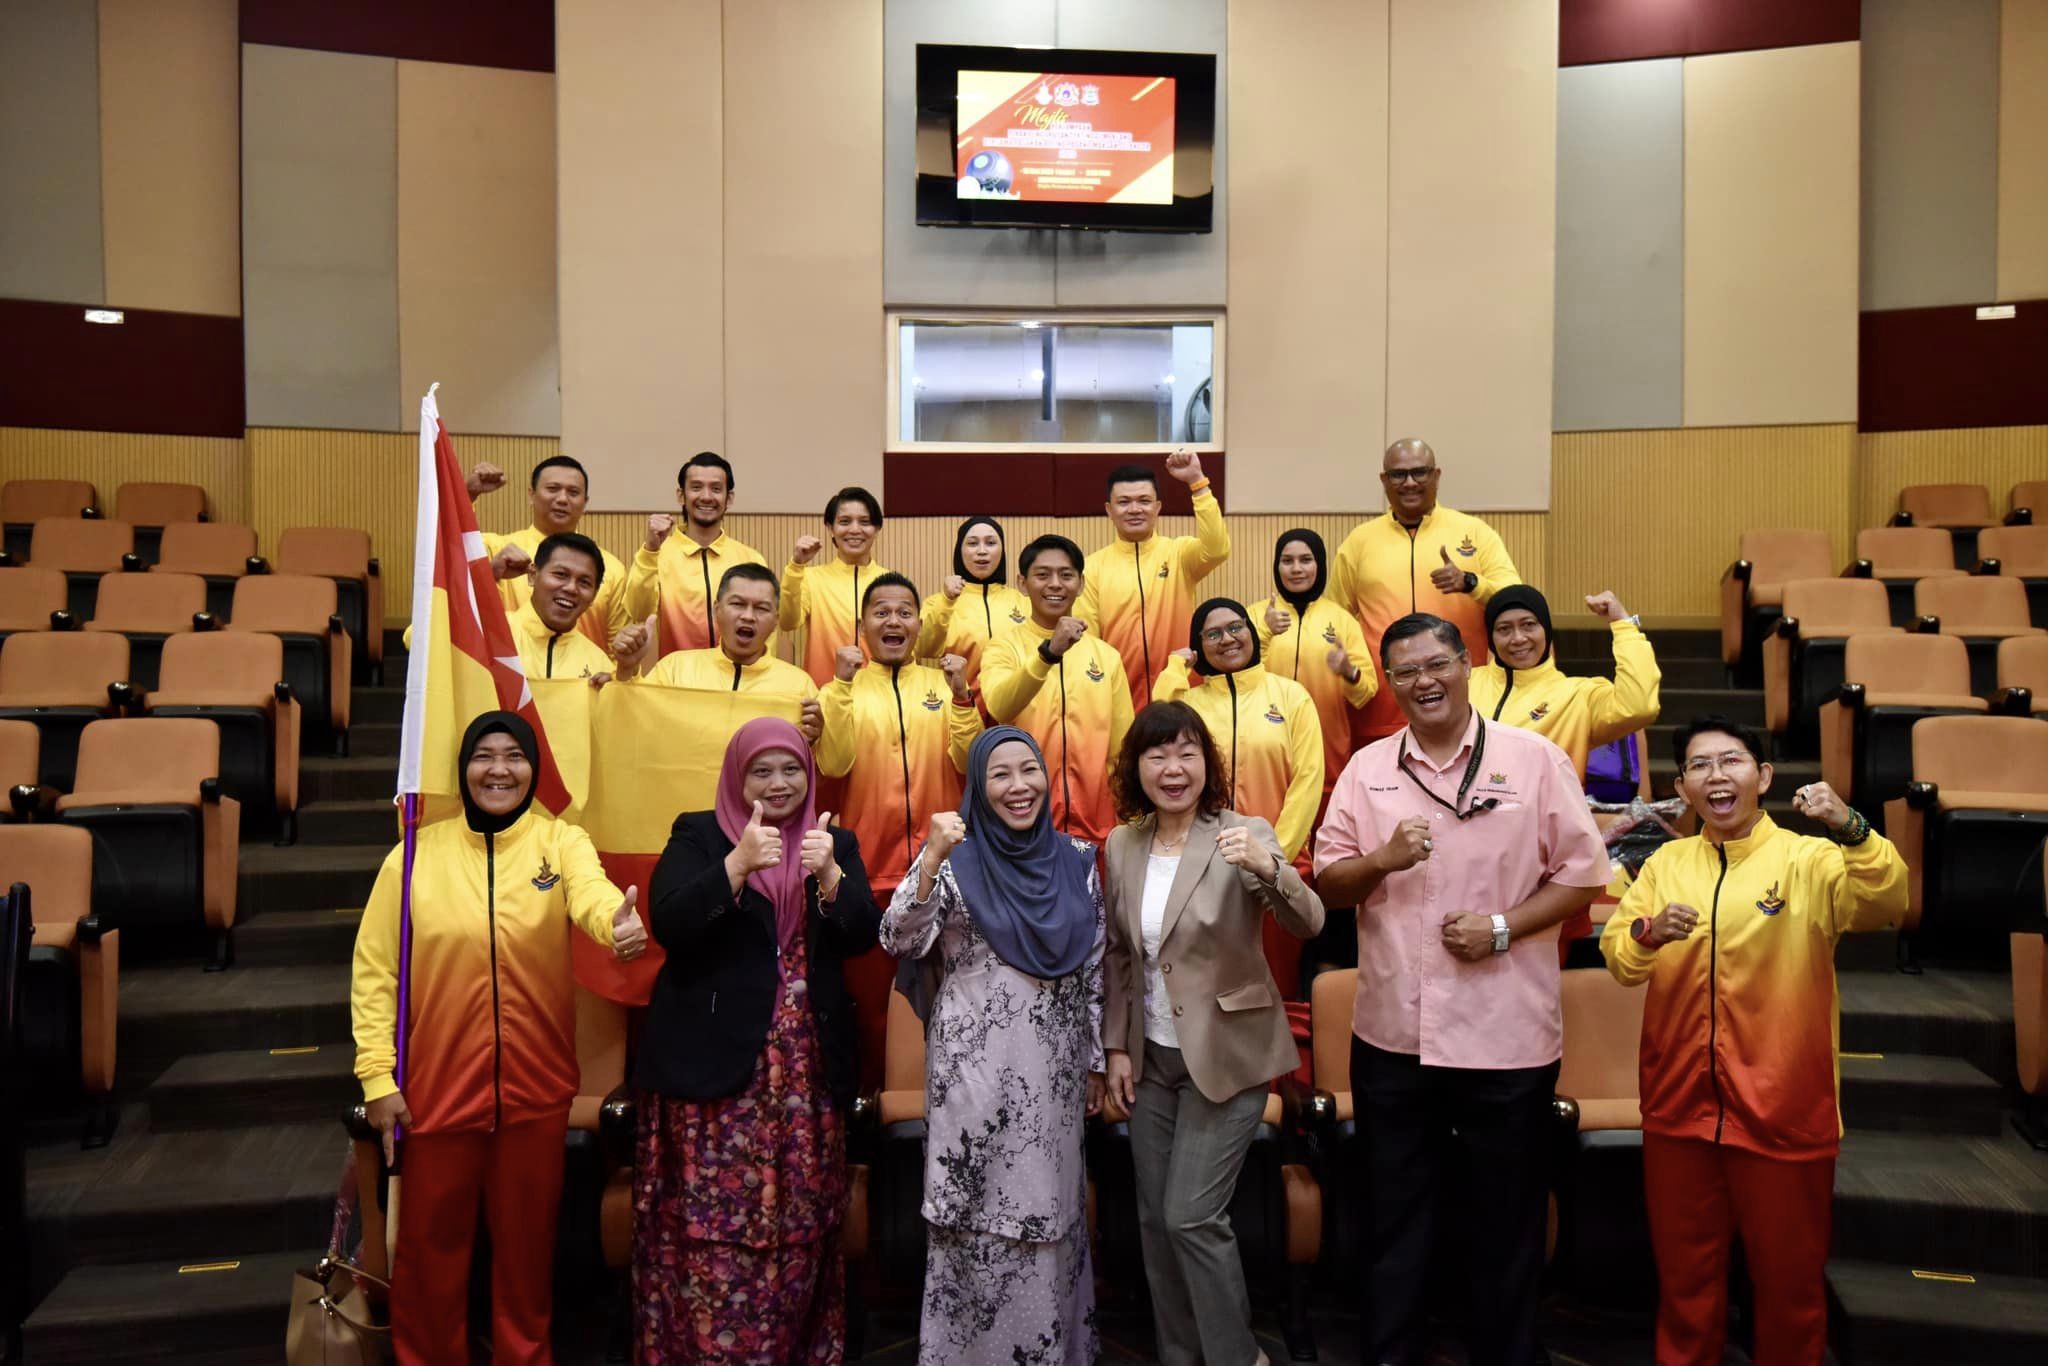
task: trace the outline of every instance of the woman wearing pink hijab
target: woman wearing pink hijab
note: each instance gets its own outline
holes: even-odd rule
[[[879,918],[854,836],[814,809],[816,774],[809,746],[792,723],[765,717],[741,726],[725,752],[714,810],[680,815],[653,876],[650,930],[668,955],[652,993],[631,1082],[639,1093],[633,1265],[636,1360],[837,1363],[843,1360],[846,1322],[840,1228],[846,1207],[845,1128],[857,1082],[856,1029],[841,965],[875,944]]]

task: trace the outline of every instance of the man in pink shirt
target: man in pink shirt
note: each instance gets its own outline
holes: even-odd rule
[[[1390,625],[1380,644],[1381,662],[1408,725],[1355,753],[1332,792],[1315,853],[1318,892],[1328,905],[1358,904],[1359,963],[1351,1074],[1362,1156],[1360,1228],[1370,1261],[1362,1324],[1365,1361],[1404,1364],[1421,1356],[1434,1217],[1452,1181],[1462,1193],[1463,1266],[1473,1295],[1465,1333],[1471,1366],[1527,1366],[1537,1355],[1538,1286],[1542,1268],[1553,1097],[1562,1045],[1557,926],[1592,900],[1609,879],[1609,861],[1568,756],[1534,732],[1483,721],[1468,702],[1471,661],[1456,627],[1432,614],[1412,614]]]

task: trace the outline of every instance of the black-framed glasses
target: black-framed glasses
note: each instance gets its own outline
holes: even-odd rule
[[[1437,474],[1438,470],[1434,466],[1417,469],[1406,469],[1383,471],[1381,477],[1389,483],[1397,483],[1410,482],[1418,484],[1425,482],[1431,477]]]

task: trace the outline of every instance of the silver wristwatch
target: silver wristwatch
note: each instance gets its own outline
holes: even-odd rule
[[[1510,946],[1510,931],[1505,915],[1500,913],[1496,913],[1490,916],[1493,932],[1492,947],[1495,954],[1507,952]]]

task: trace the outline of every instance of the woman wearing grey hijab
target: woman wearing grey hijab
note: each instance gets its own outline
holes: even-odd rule
[[[1101,1107],[1104,914],[1093,845],[1059,835],[1051,823],[1044,758],[1032,738],[1014,727],[993,727],[974,740],[960,812],[938,812],[912,874],[903,879],[881,924],[881,945],[902,961],[941,955],[944,974],[931,1005],[927,1037],[925,1218],[929,1229],[919,1360],[927,1366],[1006,1366],[1015,1361],[1092,1364],[1098,1351],[1087,1228],[1083,1125]]]

